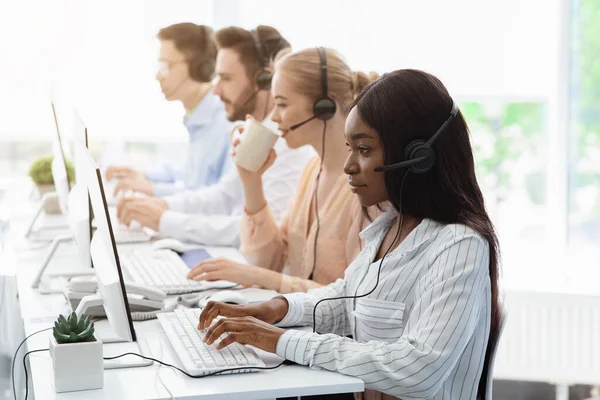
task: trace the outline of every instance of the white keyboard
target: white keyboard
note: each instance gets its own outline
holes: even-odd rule
[[[142,230],[132,230],[124,229],[117,225],[113,230],[116,244],[120,244],[137,243],[149,242],[152,238]]]
[[[132,221],[133,228],[124,225],[120,223],[117,217],[117,209],[113,207],[109,209],[109,214],[116,244],[138,243],[149,242],[151,238],[137,221]]]
[[[220,350],[215,349],[220,340],[218,340],[209,346],[201,340],[205,337],[206,330],[199,331],[197,328],[201,309],[197,308],[190,309],[178,309],[173,313],[164,313],[158,314],[158,319],[175,351],[187,372],[194,375],[203,375],[214,372],[232,373],[253,372],[258,370],[246,369],[253,367],[265,367],[264,363],[250,347],[236,343],[230,345]],[[236,371],[223,371],[234,367]]]
[[[128,278],[134,282],[146,286],[158,288],[169,294],[179,294],[195,292],[211,289],[219,289],[230,288],[237,285],[231,282],[222,281],[209,282],[190,280],[186,277],[189,270],[187,266],[176,253],[170,250],[148,250],[136,251],[126,254],[121,257],[121,263]]]

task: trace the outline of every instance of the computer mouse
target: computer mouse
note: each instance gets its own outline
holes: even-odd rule
[[[160,239],[152,242],[153,249],[157,250],[166,249],[171,250],[177,253],[183,253],[188,250],[190,247],[176,239],[170,238],[166,238],[164,239]]]
[[[247,304],[248,300],[243,294],[238,291],[227,290],[223,290],[216,293],[212,295],[199,300],[198,305],[199,307],[203,308],[207,305],[209,301],[221,302],[231,304],[236,304],[240,305]]]

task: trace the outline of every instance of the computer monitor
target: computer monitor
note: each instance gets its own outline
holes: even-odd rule
[[[85,149],[89,149],[89,139],[87,127],[76,108],[74,114],[73,126],[74,140],[76,142],[78,141],[84,144]],[[87,198],[88,210],[88,228],[89,234],[88,238],[90,241],[94,230],[92,225],[93,215],[92,204],[88,194]],[[85,155],[80,155],[76,146],[75,151],[75,173],[76,181],[83,179],[81,168],[78,168],[78,160],[83,157],[85,158]]]
[[[40,292],[48,293],[61,292],[63,283],[50,281],[41,285],[44,273],[60,244],[74,241],[77,248],[77,260],[76,271],[60,274],[65,276],[89,274],[91,266],[90,243],[91,234],[89,229],[90,218],[87,186],[80,182],[85,182],[81,177],[72,188],[69,182],[67,165],[64,153],[62,137],[56,116],[55,104],[51,102],[56,128],[56,139],[53,144],[53,158],[51,170],[60,207],[67,220],[68,226],[68,233],[54,237],[51,247],[43,261],[31,284],[32,288],[39,288]],[[75,164],[78,165],[78,159],[82,159],[81,155],[75,154]]]
[[[55,124],[56,131],[58,144],[58,148],[60,155],[60,159],[64,168],[64,174],[68,177],[68,169],[65,156],[64,151],[59,125],[54,101],[52,101],[51,104],[52,111]],[[71,190],[70,189],[70,182],[67,178],[66,184],[67,182],[67,191]],[[55,154],[55,160],[56,158],[56,152]],[[59,166],[61,165],[57,165],[57,167]]]
[[[57,129],[57,140],[54,144],[53,149],[54,157],[52,165],[52,174],[58,196],[60,208],[67,219],[70,232],[76,244],[79,261],[84,268],[91,267],[90,245],[91,233],[89,228],[90,222],[87,188],[81,176],[76,181],[75,185],[72,188],[69,182],[67,165],[64,153],[62,136],[59,128],[55,105],[56,104],[52,103],[52,109]],[[81,163],[82,155],[76,153],[75,152],[74,162],[76,166]],[[77,139],[78,133],[76,129],[75,134]]]
[[[91,155],[81,141],[75,140],[75,149],[81,157],[78,165],[83,181],[86,182],[97,227],[91,242],[91,254],[95,268],[99,291],[102,297],[105,311],[112,328],[119,337],[127,341],[136,341],[136,335],[131,316],[129,303],[126,294],[125,285],[105,194],[101,173]]]

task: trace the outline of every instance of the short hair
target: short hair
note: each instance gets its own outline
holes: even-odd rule
[[[289,42],[282,36],[278,30],[270,26],[260,25],[255,29],[257,38],[259,39],[259,45],[265,60],[259,60],[260,55],[254,40],[252,32],[239,27],[226,27],[216,32],[215,38],[218,49],[231,49],[238,53],[241,61],[249,77],[254,76],[259,69],[261,63],[269,65],[282,50],[291,48]]]
[[[189,74],[191,78],[199,82],[210,82],[214,75],[217,50],[213,37],[213,30],[207,26],[188,22],[171,25],[160,30],[157,36],[159,40],[164,41],[168,40],[173,42],[178,51],[182,52],[185,56],[189,67]]]

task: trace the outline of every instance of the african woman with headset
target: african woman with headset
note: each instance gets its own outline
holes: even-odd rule
[[[210,344],[227,332],[217,347],[221,348],[233,342],[253,345],[297,363],[358,377],[365,382],[366,391],[356,397],[367,399],[475,399],[484,397],[492,350],[498,338],[500,315],[498,300],[498,242],[476,179],[473,155],[466,122],[444,86],[437,78],[417,70],[400,70],[385,75],[367,87],[355,101],[347,120],[345,134],[349,152],[344,168],[349,184],[363,206],[387,205],[386,211],[360,233],[366,245],[345,272],[345,278],[307,293],[291,293],[256,305],[236,306],[210,302],[200,316],[199,329],[210,327],[204,340]],[[281,329],[277,326],[301,326],[313,326],[313,332]],[[212,324],[217,314],[226,317]]]
[[[322,48],[311,48],[284,56],[276,62],[272,88],[272,94],[276,105],[271,119],[277,123],[288,146],[293,149],[309,145],[319,154],[307,163],[298,184],[296,196],[281,224],[277,223],[265,198],[262,186],[262,175],[274,162],[276,155],[273,150],[261,169],[256,174],[238,167],[245,193],[245,217],[242,221],[241,234],[241,251],[254,266],[242,265],[226,259],[207,260],[189,272],[188,278],[203,280],[228,280],[248,286],[256,285],[282,293],[301,292],[330,283],[343,276],[343,271],[360,250],[361,244],[358,236],[363,220],[360,205],[347,184],[343,171],[346,152],[344,134],[344,123],[354,98],[370,80],[366,74],[353,72],[335,51]],[[290,275],[280,273],[289,265]]]

